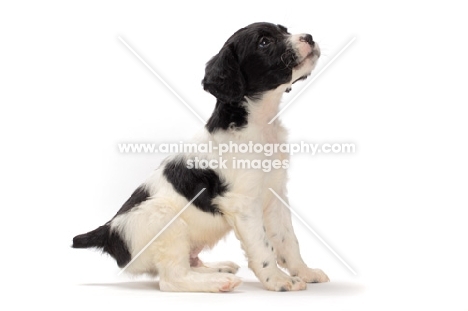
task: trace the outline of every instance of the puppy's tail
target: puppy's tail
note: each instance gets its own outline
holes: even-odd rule
[[[110,255],[116,260],[119,267],[124,267],[131,259],[131,255],[127,245],[123,238],[115,230],[111,230],[110,224],[108,223],[90,232],[73,237],[73,248],[93,248],[91,247],[99,248]]]
[[[104,248],[107,243],[108,238],[110,233],[110,229],[109,225],[101,226],[94,230],[84,234],[78,235],[73,238],[73,243],[72,248],[89,248],[93,247],[100,248]]]

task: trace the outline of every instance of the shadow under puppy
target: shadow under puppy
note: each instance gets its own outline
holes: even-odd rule
[[[270,187],[286,201],[287,165],[267,171],[261,169],[225,167],[196,168],[188,166],[196,157],[209,160],[219,158],[218,152],[201,154],[194,152],[169,156],[144,183],[140,185],[112,219],[104,225],[88,233],[76,236],[73,240],[73,248],[100,248],[115,258],[119,266],[132,273],[148,273],[160,276],[160,289],[164,291],[195,291],[210,292],[231,291],[242,282],[235,274],[239,267],[233,262],[203,263],[197,255],[205,248],[211,248],[223,237],[233,229],[248,259],[249,266],[266,289],[277,291],[301,290],[306,288],[306,282],[325,282],[329,279],[321,270],[308,268],[301,257],[297,240],[292,227],[290,211],[269,191]],[[271,124],[267,124],[278,113],[282,94],[290,90],[292,84],[309,76],[320,55],[320,50],[310,34],[290,34],[284,26],[267,23],[255,23],[239,30],[230,37],[219,52],[206,65],[205,76],[202,82],[204,89],[216,97],[217,101],[214,111],[201,134],[197,136],[195,142],[202,144],[212,143],[215,147],[226,143],[243,144],[286,144],[287,132],[278,118]],[[285,164],[290,159],[287,153],[278,152],[268,156],[260,153],[243,153],[230,151],[222,155],[228,163],[241,159],[246,161],[267,160]],[[197,198],[165,230],[161,231],[195,196]],[[140,256],[136,255],[158,234],[160,234]],[[289,275],[279,269],[278,265],[286,269]]]

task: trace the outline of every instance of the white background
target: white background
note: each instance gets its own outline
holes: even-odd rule
[[[455,1],[393,1],[385,3],[374,1],[294,1],[166,2],[162,4],[136,1],[80,2],[13,2],[0,4],[1,202],[1,261],[4,304],[55,309],[161,309],[182,306],[194,309],[245,308],[256,304],[263,309],[304,308],[314,310],[413,309],[467,310],[467,191],[468,177],[467,72],[466,10]],[[231,237],[201,258],[212,260],[233,260],[245,267],[240,271],[246,282],[231,295],[164,293],[157,290],[157,283],[147,279],[119,276],[115,261],[94,251],[70,249],[72,237],[107,222],[131,193],[158,165],[164,155],[125,155],[117,153],[118,142],[176,142],[189,139],[202,125],[118,39],[120,35],[206,120],[214,107],[215,99],[201,88],[205,64],[221,47],[225,40],[237,29],[256,21],[282,23],[292,32],[310,32],[323,49],[322,67],[354,36],[356,40],[281,117],[290,131],[290,141],[329,142],[354,142],[357,146],[356,155],[293,156],[289,188],[291,205],[316,232],[358,273],[356,277],[300,223],[294,220],[303,256],[312,267],[320,267],[331,277],[332,283],[309,285],[308,290],[300,293],[276,293],[264,291],[249,271],[238,242]],[[308,82],[297,83],[284,102]]]

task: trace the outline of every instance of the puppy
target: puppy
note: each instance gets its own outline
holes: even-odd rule
[[[292,225],[290,211],[269,191],[270,187],[287,202],[286,186],[287,170],[283,167],[267,171],[250,167],[235,167],[197,168],[187,164],[197,158],[209,160],[218,159],[217,152],[200,154],[193,152],[169,156],[144,183],[139,186],[111,220],[93,231],[74,237],[73,248],[100,248],[112,256],[120,267],[132,273],[147,273],[160,276],[160,290],[165,291],[223,292],[232,290],[242,282],[235,274],[239,267],[232,262],[203,263],[197,255],[204,249],[211,248],[233,229],[247,257],[249,266],[266,289],[276,291],[304,290],[307,282],[325,282],[329,279],[321,270],[308,268],[302,259]],[[254,23],[234,33],[215,56],[206,65],[205,76],[202,82],[203,88],[217,98],[216,106],[201,135],[196,138],[196,142],[216,146],[227,143],[244,144],[285,144],[287,133],[278,118],[271,124],[267,124],[278,112],[282,94],[290,90],[292,84],[309,76],[320,55],[320,50],[310,34],[290,34],[284,26],[267,23]],[[265,154],[233,152],[224,153],[222,157],[230,163],[235,160],[278,160],[283,164],[289,161],[288,153],[277,152],[268,158]],[[289,275],[279,269],[278,265],[288,271]]]

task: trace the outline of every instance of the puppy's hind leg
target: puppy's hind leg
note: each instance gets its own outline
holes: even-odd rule
[[[188,236],[188,229],[185,222],[181,219],[176,219],[167,230],[158,237],[154,244],[155,249],[154,258],[155,264],[160,276],[160,288],[162,291],[185,292],[226,292],[231,291],[236,287],[241,284],[241,280],[232,274],[228,273],[202,273],[191,269],[190,264],[190,244]]]

